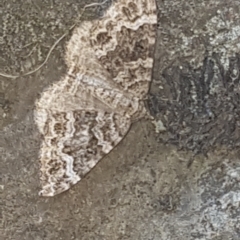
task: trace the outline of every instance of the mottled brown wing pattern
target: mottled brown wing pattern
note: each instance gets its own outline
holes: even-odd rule
[[[133,122],[143,117],[146,113],[143,102],[149,87],[153,62],[153,52],[155,40],[155,26],[157,21],[155,0],[118,0],[109,8],[101,19],[82,23],[74,30],[71,38],[66,47],[66,61],[68,68],[67,74],[62,79],[45,90],[37,101],[34,114],[36,123],[43,137],[40,154],[41,174],[41,187],[40,196],[53,196],[65,191],[82,179],[92,168],[122,140]]]
[[[45,140],[42,145],[42,149],[40,157],[41,163],[41,178],[43,186],[40,196],[53,196],[66,190],[76,183],[96,165],[101,158],[107,154],[119,143],[130,127],[130,119],[114,113],[110,113],[99,110],[93,110],[89,111],[85,110],[75,110],[77,111],[65,112],[51,112],[51,116],[47,116],[49,120],[46,124],[45,129]]]

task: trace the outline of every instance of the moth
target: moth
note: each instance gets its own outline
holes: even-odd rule
[[[127,133],[132,123],[145,116],[146,112],[143,101],[148,91],[152,73],[157,17],[155,0],[117,0],[111,5],[102,18],[95,20],[82,22],[74,31],[66,47],[66,54],[65,59],[68,70],[63,78],[47,88],[36,102],[34,114],[35,121],[42,136],[42,142],[39,156],[40,162],[40,177],[42,189],[39,194],[47,197],[56,195],[65,191],[78,182],[107,154],[122,140]]]

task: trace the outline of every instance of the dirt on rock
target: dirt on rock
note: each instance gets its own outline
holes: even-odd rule
[[[108,155],[80,182],[70,190],[53,198],[42,198],[38,196],[39,186],[39,168],[38,155],[41,137],[33,120],[34,103],[44,89],[53,82],[59,80],[66,70],[64,62],[65,43],[70,37],[71,32],[53,49],[46,64],[30,75],[14,78],[5,75],[18,76],[35,69],[44,62],[52,46],[73,24],[79,18],[84,6],[92,1],[33,0],[29,1],[2,0],[0,4],[0,98],[0,240],[54,240],[58,239],[93,240],[129,240],[179,240],[186,239],[211,240],[240,239],[240,199],[239,120],[240,16],[239,0],[224,2],[220,0],[201,1],[193,0],[158,1],[158,17],[157,40],[152,84],[146,104],[159,131],[155,127],[149,120],[143,120],[134,124],[125,139]],[[111,4],[110,0],[106,4],[87,9],[80,20],[90,20],[101,16]]]

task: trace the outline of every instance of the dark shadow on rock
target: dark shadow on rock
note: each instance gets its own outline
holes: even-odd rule
[[[205,154],[213,147],[221,145],[225,145],[230,149],[236,148],[240,146],[240,132],[239,128],[240,124],[240,78],[239,74],[240,64],[240,55],[236,53],[236,56],[229,59],[229,66],[225,71],[225,67],[221,64],[219,54],[215,53],[206,57],[205,58],[201,68],[195,69],[187,63],[182,64],[181,67],[174,65],[169,66],[162,71],[163,81],[163,90],[158,94],[150,94],[148,102],[148,106],[151,113],[156,119],[161,119],[167,130],[165,134],[159,134],[159,141],[175,144],[180,148],[191,150],[196,154],[201,153]]]

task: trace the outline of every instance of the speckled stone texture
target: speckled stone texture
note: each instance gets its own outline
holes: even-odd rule
[[[53,240],[57,239],[92,240],[160,240],[186,240],[213,240],[240,239],[240,213],[239,206],[240,199],[239,120],[239,95],[240,9],[238,0],[225,2],[219,0],[201,1],[189,0],[157,1],[159,13],[153,81],[147,105],[159,130],[156,134],[154,125],[149,120],[143,120],[134,124],[125,139],[107,156],[77,185],[69,191],[54,198],[45,199],[38,196],[39,184],[38,170],[39,166],[37,159],[40,146],[40,135],[33,120],[34,102],[44,88],[61,77],[66,70],[63,59],[65,42],[68,38],[64,39],[53,52],[47,64],[37,72],[32,75],[15,79],[0,78],[0,240]],[[15,74],[33,69],[43,61],[50,47],[72,24],[84,5],[93,1],[42,1],[38,0],[26,1],[9,0],[0,2],[0,20],[3,24],[0,28],[0,72]],[[84,14],[84,18],[100,17],[111,2],[103,7],[91,8]]]

